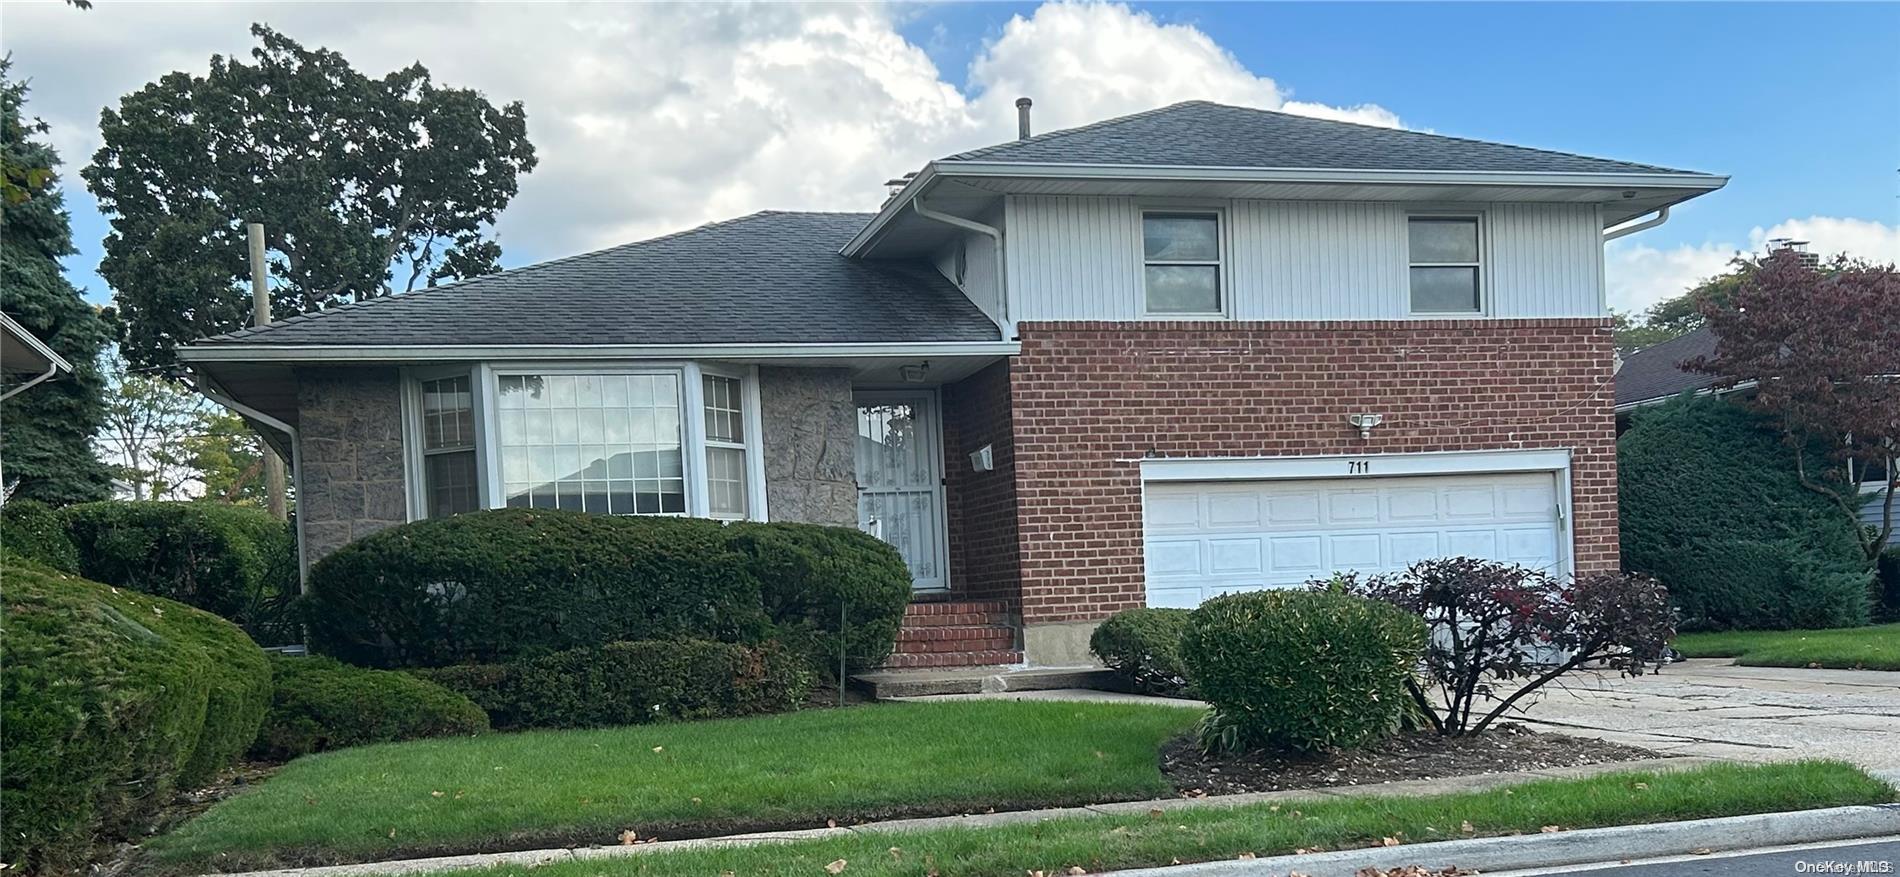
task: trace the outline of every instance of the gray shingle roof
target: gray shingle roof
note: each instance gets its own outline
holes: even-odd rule
[[[196,345],[253,344],[356,346],[828,343],[994,341],[1000,330],[934,268],[922,262],[865,262],[840,257],[837,250],[871,218],[867,213],[764,212],[673,234],[415,292],[374,299],[202,340]]]
[[[1188,101],[1153,110],[952,155],[944,161],[977,161],[1213,167],[1526,172],[1530,173],[1695,173],[1662,167],[1406,130],[1398,130],[1200,101]]]
[[[1717,341],[1712,331],[1705,327],[1629,354],[1615,377],[1615,405],[1623,405],[1671,397],[1686,391],[1703,389],[1712,385],[1718,379],[1713,375],[1683,370],[1680,366],[1684,361],[1700,356],[1714,356]]]

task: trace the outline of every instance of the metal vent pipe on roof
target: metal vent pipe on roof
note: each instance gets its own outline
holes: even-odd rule
[[[1031,138],[1030,112],[1033,102],[1030,98],[1025,96],[1017,99],[1015,103],[1018,113],[1019,140],[1025,140]]]

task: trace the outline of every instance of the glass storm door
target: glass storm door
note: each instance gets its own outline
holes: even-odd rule
[[[908,563],[916,590],[942,590],[947,587],[942,459],[934,393],[913,391],[867,391],[856,394],[858,425],[856,467],[859,496],[859,527],[893,545]]]

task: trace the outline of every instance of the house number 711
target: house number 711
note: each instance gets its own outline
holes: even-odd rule
[[[1368,474],[1370,470],[1370,460],[1349,460],[1348,465],[1349,469],[1347,474]]]

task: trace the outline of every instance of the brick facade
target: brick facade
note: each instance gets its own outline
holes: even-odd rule
[[[1163,323],[1033,322],[1019,325],[1023,351],[1008,367],[1022,621],[1027,625],[1093,622],[1122,609],[1144,605],[1140,457],[1159,456],[1264,456],[1547,448],[1572,448],[1572,510],[1578,571],[1616,569],[1618,562],[1611,333],[1606,319],[1408,321]],[[1345,421],[1352,412],[1381,413],[1385,422],[1365,441]],[[963,498],[965,531],[974,515]]]
[[[1020,594],[1020,575],[1009,363],[1003,360],[959,382],[944,387],[941,396],[945,459],[946,506],[951,591],[961,599],[1004,601],[1013,611]],[[992,448],[993,471],[975,472],[967,456],[986,444]]]

